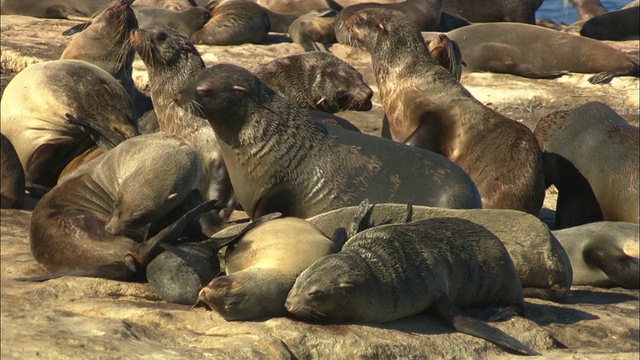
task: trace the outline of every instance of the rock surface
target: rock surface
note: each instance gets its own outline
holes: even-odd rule
[[[43,273],[30,254],[28,236],[30,211],[2,210],[0,226],[2,358],[100,359],[105,358],[254,358],[277,359],[313,358],[349,359],[366,358],[510,358],[514,356],[483,340],[450,331],[438,321],[425,314],[383,325],[312,325],[284,318],[269,319],[264,321],[227,323],[214,312],[163,302],[154,294],[149,285],[87,278],[61,278],[42,283],[25,283],[14,281],[16,277],[39,275]],[[567,300],[561,304],[535,299],[526,299],[527,318],[516,318],[494,325],[551,359],[637,359],[640,346],[638,317],[640,308],[637,291],[581,287],[573,288]],[[588,75],[574,74],[554,80],[530,80],[508,75],[474,73],[463,75],[462,83],[483,103],[532,128],[539,117],[552,111],[571,108],[590,100],[604,101],[633,124],[638,124],[638,79],[630,77],[615,78],[610,85],[597,86],[587,83]],[[70,39],[60,33],[78,22],[17,16],[1,16],[1,39],[2,91],[13,75],[32,63],[57,59]],[[207,65],[230,62],[250,68],[278,57],[301,53],[302,49],[284,37],[272,37],[277,43],[269,45],[215,46],[198,46]],[[361,71],[376,93],[373,110],[369,112],[348,112],[337,114],[352,121],[365,132],[379,134],[382,111],[368,54],[339,44],[330,47],[331,52],[349,62]],[[147,85],[146,70],[139,58],[134,64],[134,79],[144,90]],[[625,51],[638,51],[638,41],[615,43]],[[548,196],[545,205],[549,210],[555,207],[555,196]]]

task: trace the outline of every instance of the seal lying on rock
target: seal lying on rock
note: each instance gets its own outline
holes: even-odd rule
[[[184,109],[208,119],[216,132],[237,198],[249,217],[253,219],[272,212],[280,212],[284,215],[304,218],[333,209],[357,204],[365,198],[373,202],[405,202],[412,198],[414,203],[454,208],[474,208],[480,206],[477,190],[467,174],[451,162],[437,154],[395,143],[385,139],[310,122],[305,112],[289,100],[281,97],[247,70],[231,64],[220,64],[207,69],[198,79],[176,95],[175,102]]]
[[[292,22],[287,30],[292,41],[302,46],[305,51],[328,51],[323,43],[334,43],[337,41],[334,29],[334,23],[336,18],[337,12],[330,10],[324,10],[322,11],[313,11],[298,18]]]
[[[362,232],[349,239],[340,253],[327,255],[314,263],[298,277],[286,300],[286,308],[294,317],[313,322],[387,322],[430,310],[434,312],[449,326],[458,331],[482,338],[521,354],[534,355],[538,353],[498,329],[478,320],[464,316],[458,308],[465,307],[505,306],[522,313],[524,304],[520,282],[508,253],[498,238],[481,226],[466,220],[454,218],[435,218],[406,224],[383,225]]]
[[[205,24],[203,28],[194,33],[191,37],[192,41],[196,44],[217,45],[238,45],[246,43],[261,43],[265,41],[270,29],[270,24],[268,15],[262,7],[250,1],[233,1],[221,4],[209,9],[211,12],[211,19]]]
[[[596,222],[552,232],[565,249],[570,259],[574,276],[573,284],[606,287],[620,286],[631,289],[638,289],[640,285],[640,275],[638,245],[639,239],[639,225],[622,222]]]
[[[572,110],[554,112],[542,118],[536,126],[535,134],[544,153],[545,181],[548,186],[554,184],[558,190],[555,227],[561,229],[598,221],[623,221],[637,224],[639,220],[639,194],[640,132],[638,128],[630,124],[603,102],[589,102]]]
[[[373,92],[369,86],[365,83],[361,74],[349,64],[330,53],[318,52],[307,53],[278,58],[258,67],[253,73],[263,82],[279,94],[298,103],[300,107],[332,113],[349,110],[367,111],[371,109]]]
[[[133,109],[129,97],[120,83],[112,76],[101,68],[83,61],[75,60],[58,60],[30,65],[15,76],[9,83],[3,92],[0,112],[2,131],[13,144],[24,169],[27,182],[50,187],[54,185],[62,169],[74,158],[96,144],[89,136],[82,131],[82,127],[70,122],[70,118],[90,120],[98,129],[97,133],[104,137],[102,143],[112,147],[126,139],[138,134],[134,121]]]
[[[348,13],[343,16],[344,27],[348,32],[351,40],[362,45],[371,54],[374,71],[393,140],[439,153],[453,161],[468,173],[478,187],[484,208],[515,209],[538,215],[544,196],[544,188],[542,154],[534,136],[526,126],[503,116],[479,102],[441,66],[432,59],[419,30],[399,11],[374,8]]]
[[[19,209],[23,206],[25,194],[25,174],[15,149],[10,141],[4,134],[0,134],[0,208],[5,209],[12,208]]]

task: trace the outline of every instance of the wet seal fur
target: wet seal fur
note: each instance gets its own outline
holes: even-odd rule
[[[97,133],[102,137],[107,149],[139,133],[134,125],[134,112],[129,97],[120,83],[106,71],[92,64],[78,60],[57,60],[30,65],[20,72],[10,81],[3,93],[0,112],[2,131],[13,144],[23,166],[27,182],[50,187],[55,184],[62,169],[74,158],[96,144],[89,135],[83,132],[83,128],[70,121],[71,118],[85,119],[93,123]]]
[[[306,321],[339,323],[348,322],[383,323],[431,310],[447,325],[458,331],[485,339],[522,355],[540,355],[514,338],[480,320],[464,316],[459,308],[496,306],[509,308],[522,315],[525,309],[522,288],[509,254],[500,240],[481,226],[466,220],[454,218],[435,218],[405,224],[383,225],[363,231],[350,238],[339,253],[327,255],[314,263],[298,277],[286,300],[286,310],[295,317]]]
[[[365,198],[373,202],[404,201],[412,199],[414,203],[455,208],[474,208],[480,206],[478,194],[474,184],[464,172],[453,163],[434,153],[398,144],[376,137],[310,122],[305,112],[289,100],[278,95],[247,70],[230,64],[220,64],[207,69],[198,79],[176,95],[175,102],[181,107],[208,119],[216,132],[237,198],[249,217],[253,219],[272,212],[280,212],[284,215],[304,218],[336,208],[357,204]]]
[[[0,134],[0,208],[5,209],[20,209],[23,207],[25,195],[25,174],[16,151],[11,142],[4,134]]]
[[[540,119],[534,132],[544,153],[545,181],[547,186],[554,184],[558,190],[555,228],[562,229],[598,221],[623,221],[637,224],[639,220],[639,192],[640,132],[638,128],[628,123],[607,105],[600,102],[589,102],[572,110],[555,112]]]
[[[368,9],[344,15],[343,21],[352,42],[359,43],[371,54],[374,71],[393,140],[439,153],[453,161],[468,173],[478,187],[484,208],[497,208],[521,210],[533,214],[539,214],[544,198],[544,189],[542,155],[533,133],[525,126],[498,113],[479,102],[446,70],[432,59],[420,33],[412,23],[400,12],[383,9]]]
[[[506,23],[489,23],[485,24],[475,24],[457,29],[447,33],[448,37],[457,42],[460,47],[469,71],[486,71],[500,73],[507,73],[530,78],[555,78],[568,72],[585,73],[598,73],[589,79],[590,83],[597,84],[609,83],[615,76],[640,76],[637,61],[618,50],[600,41],[553,30],[534,25]]]
[[[570,259],[574,276],[573,284],[604,287],[613,287],[620,286],[630,289],[638,289],[640,285],[640,273],[638,247],[639,237],[639,225],[622,222],[596,222],[552,232],[565,249]]]
[[[251,43],[258,44],[264,42],[270,30],[270,24],[268,15],[262,7],[250,1],[232,1],[221,4],[209,9],[211,12],[211,19],[199,30],[192,35],[191,39],[195,44],[218,45],[238,45],[246,43]]]
[[[373,91],[364,81],[361,73],[344,61],[330,53],[318,52],[307,53],[278,58],[256,68],[253,73],[262,81],[279,94],[296,102],[300,107],[315,110],[332,113],[349,110],[366,111],[372,109],[372,101]]]
[[[33,212],[30,228],[31,251],[36,261],[48,272],[70,272],[75,275],[122,279],[126,279],[139,272],[152,259],[157,241],[164,236],[161,231],[153,241],[146,241],[145,234],[154,234],[175,220],[175,211],[181,217],[183,208],[192,209],[198,199],[191,196],[192,190],[197,188],[200,175],[200,158],[189,144],[175,136],[160,132],[155,134],[137,136],[122,143],[106,153],[81,167],[46,194],[36,206]],[[174,242],[192,218],[188,220],[177,231]]]

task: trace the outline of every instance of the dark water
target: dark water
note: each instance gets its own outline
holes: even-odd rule
[[[562,22],[568,24],[570,24],[577,21],[577,14],[574,7],[568,3],[565,5],[564,0],[545,0],[536,13],[536,18],[545,19],[549,19],[558,22]],[[631,2],[633,0],[600,0],[601,3],[608,11],[617,10]]]

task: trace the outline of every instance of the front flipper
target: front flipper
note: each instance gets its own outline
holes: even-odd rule
[[[433,311],[448,325],[460,332],[481,338],[493,343],[508,350],[510,350],[522,355],[542,355],[535,351],[520,342],[516,339],[497,328],[479,320],[464,316],[458,308],[445,296],[441,296],[433,306]]]
[[[268,214],[264,215],[248,224],[237,234],[231,236],[223,237],[213,237],[208,240],[201,242],[201,244],[209,244],[217,249],[221,249],[222,247],[230,245],[240,240],[246,233],[260,225],[270,220],[282,217],[282,213],[275,212]]]
[[[354,215],[352,222],[347,232],[347,238],[350,238],[354,236],[359,232],[365,230],[363,227],[364,226],[363,222],[369,211],[369,204],[370,204],[368,199],[364,199],[359,205]]]
[[[49,274],[26,278],[16,278],[15,281],[27,282],[25,281],[34,282],[41,282],[57,278],[69,276],[87,277],[108,279],[123,280],[128,278],[135,273],[132,269],[123,262],[115,262],[110,264],[97,266],[92,268]]]
[[[66,113],[67,123],[72,124],[77,126],[93,140],[102,150],[107,151],[113,148],[130,137],[137,135],[137,131],[133,125],[128,129],[123,130],[116,127],[112,127],[107,124],[102,124],[89,118],[72,116],[72,114]],[[130,133],[126,133],[125,131],[130,131]]]
[[[593,244],[584,250],[583,255],[585,261],[588,265],[596,267],[603,271],[612,281],[625,288],[632,289],[638,289],[640,286],[640,274],[639,259],[626,255],[623,250],[613,244]]]

